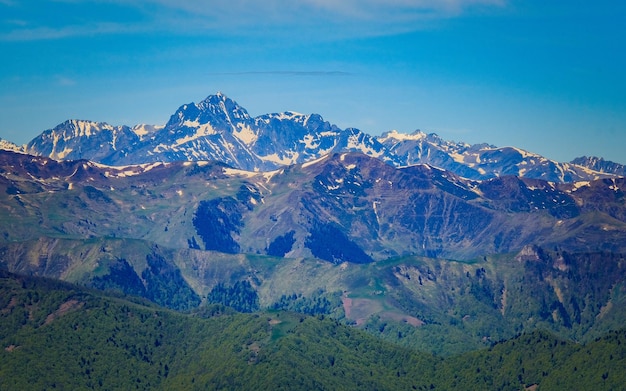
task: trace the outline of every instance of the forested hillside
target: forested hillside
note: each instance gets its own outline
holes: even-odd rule
[[[201,306],[198,310],[187,313],[174,312],[133,297],[112,296],[54,280],[19,276],[0,272],[0,390],[91,389],[127,390],[132,389],[291,389],[418,389],[489,389],[518,390],[537,385],[539,390],[621,389],[626,382],[626,332],[622,329],[583,345],[560,339],[544,332],[524,334],[485,350],[444,358],[393,345],[320,315],[314,317],[290,312],[277,311],[242,314],[220,305]]]

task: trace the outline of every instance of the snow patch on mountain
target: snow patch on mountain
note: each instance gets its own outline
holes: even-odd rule
[[[306,135],[305,135],[301,142],[305,147],[307,149],[313,150],[318,148],[320,145],[319,139],[317,139],[312,135],[308,134]]]
[[[287,112],[280,113],[273,115],[273,117],[282,121],[285,120],[298,122],[304,125],[306,125],[306,121],[308,120],[309,116],[297,112],[289,111],[285,111]]]
[[[418,130],[413,133],[409,134],[401,133],[396,130],[392,130],[387,132],[383,133],[381,137],[379,137],[379,141],[383,143],[391,139],[399,141],[407,141],[405,140],[417,141],[422,140],[426,138],[426,134]]]
[[[302,168],[307,168],[311,166],[315,165],[329,158],[329,155],[324,155],[316,159],[308,161],[308,162],[302,164]]]
[[[56,158],[60,160],[62,160],[72,152],[73,152],[73,149],[68,147],[66,147],[61,151],[57,151],[56,154]]]
[[[195,127],[195,131],[193,134],[185,136],[174,141],[173,147],[177,147],[195,140],[202,137],[206,137],[212,135],[217,134],[217,131],[209,124],[198,124],[197,121],[185,121],[182,126],[191,127]]]
[[[142,139],[163,129],[164,127],[163,125],[159,126],[160,125],[154,125],[140,124],[132,127],[132,131],[138,136]]]
[[[236,169],[230,168],[224,168],[223,171],[225,175],[229,176],[233,176],[251,178],[258,176],[259,174],[258,172],[254,172]]]
[[[258,138],[258,136],[255,132],[250,126],[246,124],[247,125],[240,125],[237,130],[233,131],[234,136],[241,140],[245,144],[249,146],[253,144]]]
[[[298,161],[299,153],[297,152],[287,152],[287,153],[279,155],[279,153],[275,153],[261,157],[262,160],[266,162],[270,162],[285,166],[294,164]]]

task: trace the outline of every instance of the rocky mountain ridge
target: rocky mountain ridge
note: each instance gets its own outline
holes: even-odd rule
[[[572,184],[557,184],[541,180],[506,176],[480,181],[466,179],[444,170],[425,165],[396,168],[361,153],[332,154],[318,160],[262,173],[237,170],[217,162],[165,162],[118,167],[85,161],[58,161],[10,152],[0,152],[0,189],[5,195],[2,232],[6,241],[22,241],[44,236],[98,237],[105,236],[145,239],[176,248],[189,247],[228,253],[252,253],[294,257],[315,257],[334,263],[367,263],[395,256],[412,255],[466,259],[481,255],[516,251],[527,245],[561,246],[571,251],[626,251],[626,215],[625,178],[612,178]]]
[[[219,161],[238,169],[249,171],[269,171],[282,167],[314,160],[332,152],[360,152],[397,167],[425,164],[445,169],[468,179],[486,179],[507,175],[548,180],[552,182],[572,182],[624,175],[624,166],[616,163],[597,164],[597,160],[578,159],[571,163],[560,163],[514,147],[497,147],[485,144],[475,145],[446,141],[434,134],[426,134],[418,130],[410,135],[391,131],[378,136],[372,136],[354,128],[341,129],[324,120],[319,114],[306,115],[292,112],[265,114],[252,118],[245,109],[219,92],[198,103],[185,104],[178,109],[163,127],[142,125],[133,126],[112,126],[105,123],[71,120],[45,131],[21,149],[26,153],[61,160],[85,159],[109,165],[124,165],[159,162],[186,161]]]
[[[7,140],[0,138],[0,150],[12,151],[19,152],[23,152],[25,148],[25,146],[21,147]]]
[[[574,164],[586,167],[596,171],[614,174],[620,176],[626,176],[626,166],[621,164],[606,160],[602,158],[594,157],[583,156],[575,159],[571,162]]]

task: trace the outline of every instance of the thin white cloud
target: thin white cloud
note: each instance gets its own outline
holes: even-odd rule
[[[396,12],[409,9],[434,10],[445,12],[456,11],[476,6],[503,6],[507,0],[344,0],[340,1],[332,0],[303,0],[299,1],[281,0],[267,0],[263,1],[249,0],[213,0],[209,6],[205,3],[192,0],[136,0],[132,1],[108,0],[101,0],[128,4],[133,3],[137,5],[153,3],[174,9],[180,9],[196,13],[212,13],[216,10],[220,12],[228,10],[244,13],[265,11],[266,14],[256,14],[261,18],[267,14],[288,13],[298,9],[324,9],[337,13],[343,13],[358,9],[371,12],[386,10],[385,12]]]
[[[63,87],[69,87],[74,86],[78,83],[75,80],[65,76],[62,75],[58,75],[54,78],[56,79],[56,84]]]
[[[444,17],[457,15],[466,9],[476,6],[500,6],[504,5],[504,0],[345,0],[341,1],[327,0],[305,0],[305,2],[315,7],[326,10],[331,13],[340,14],[350,17],[372,20],[390,16],[397,17],[406,16],[407,12],[413,14],[434,15],[440,17]]]
[[[372,35],[387,34],[397,31],[420,28],[419,23],[435,20],[461,16],[468,10],[478,7],[503,7],[507,0],[303,0],[299,1],[287,0],[214,0],[209,3],[195,0],[51,0],[43,2],[53,9],[55,3],[75,4],[78,12],[90,3],[110,4],[140,12],[145,18],[131,22],[119,23],[109,20],[57,27],[42,25],[35,27],[20,26],[0,32],[0,41],[17,41],[59,39],[77,36],[164,31],[177,34],[211,32],[251,35],[270,32],[279,33],[298,31],[309,37],[317,37],[367,34]],[[0,0],[0,4],[12,5],[13,0]]]
[[[125,24],[109,23],[95,23],[97,24],[71,25],[57,28],[49,27],[42,27],[17,29],[4,33],[0,34],[0,41],[25,41],[61,39],[70,37],[83,36],[90,36],[108,34],[117,34],[137,32],[137,26],[130,26]]]
[[[238,25],[242,23],[250,24],[275,23],[297,23],[306,24],[318,21],[322,22],[330,20],[345,22],[358,21],[367,21],[375,23],[386,23],[396,21],[405,21],[426,16],[433,17],[448,17],[461,15],[464,11],[478,6],[499,7],[504,6],[507,0],[340,0],[303,0],[299,1],[287,0],[267,0],[263,1],[243,0],[214,0],[209,7],[204,3],[193,0],[136,0],[136,3],[153,3],[172,10],[177,10],[193,15],[202,15],[220,23]]]
[[[432,23],[445,19],[460,17],[474,10],[499,9],[506,6],[506,0],[317,0],[267,0],[263,1],[247,0],[213,0],[209,6],[194,0],[135,0],[145,5],[149,3],[166,12],[155,12],[154,17],[161,26],[169,26],[178,31],[215,31],[246,35],[263,34],[281,34],[296,39],[334,39],[349,36],[361,36],[384,35],[426,28],[430,27]]]
[[[268,75],[291,76],[349,76],[353,75],[352,73],[343,71],[283,71],[276,70],[272,71],[252,71],[232,72],[228,72],[212,73],[215,75],[232,75],[236,76],[247,75]]]

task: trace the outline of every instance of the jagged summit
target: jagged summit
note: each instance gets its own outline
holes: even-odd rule
[[[235,121],[249,121],[250,117],[246,110],[237,104],[237,103],[219,92],[215,95],[211,95],[199,103],[191,103],[181,106],[170,119],[165,128],[180,126],[182,121],[182,125],[192,125],[193,123],[204,124],[208,123],[212,121],[227,124],[231,124]]]
[[[60,160],[70,160],[87,159],[107,164],[114,164],[118,155],[126,153],[128,146],[140,141],[140,136],[127,126],[113,126],[107,123],[72,119],[64,122],[51,129],[45,131],[26,145],[25,151],[31,154],[45,156]]]
[[[486,179],[506,175],[535,178],[556,182],[569,182],[581,180],[590,180],[624,174],[623,166],[609,169],[606,163],[602,167],[589,161],[584,162],[560,163],[514,147],[501,148],[486,144],[471,145],[466,143],[447,141],[433,133],[427,134],[419,130],[407,135],[394,130],[374,137],[355,128],[341,129],[318,114],[302,114],[290,111],[261,115],[254,118],[235,101],[219,92],[197,103],[189,103],[179,107],[164,126],[112,126],[106,123],[71,120],[45,131],[29,143],[24,149],[27,153],[59,159],[87,159],[110,165],[122,165],[168,161],[188,161],[211,160],[223,162],[235,168],[250,171],[269,171],[282,166],[307,162],[332,152],[360,152],[397,167],[424,164],[442,168],[469,179]]]
[[[574,159],[571,163],[586,167],[593,170],[605,173],[613,174],[621,176],[626,176],[626,166],[621,164],[606,160],[598,157],[593,157],[583,156]]]
[[[17,152],[21,152],[23,151],[23,147],[21,147],[16,144],[4,139],[0,138],[0,150],[5,150]]]

